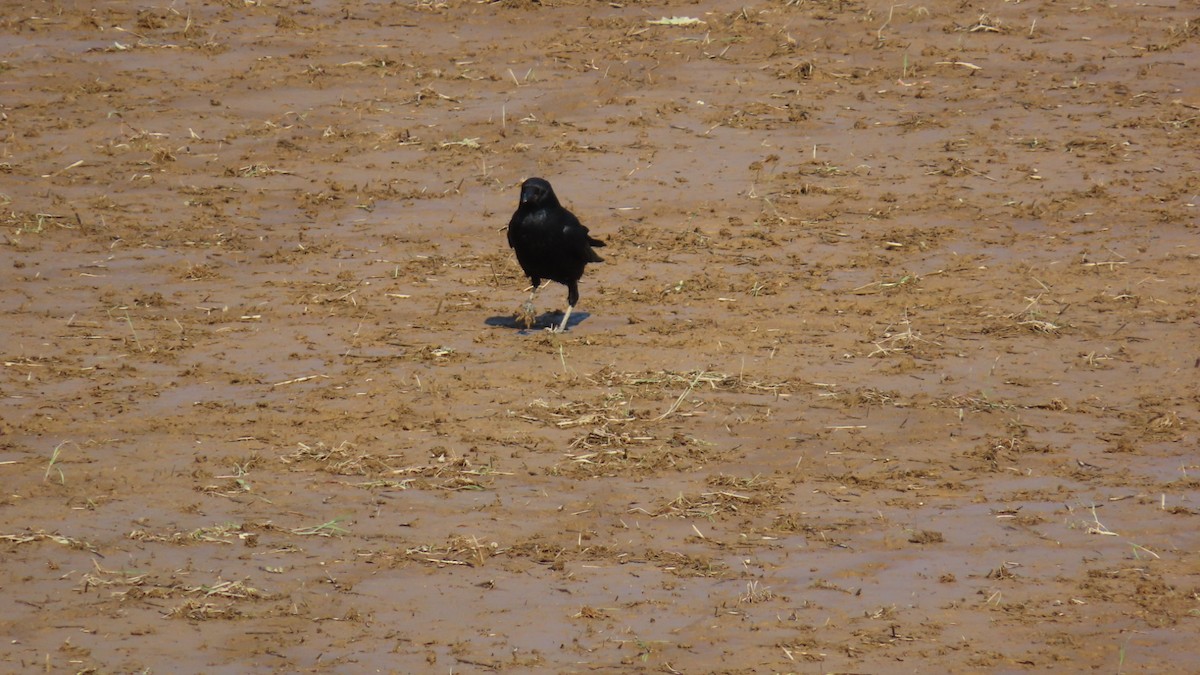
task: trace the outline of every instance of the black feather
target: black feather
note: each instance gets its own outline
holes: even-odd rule
[[[568,307],[559,331],[565,329],[570,312],[579,299],[578,282],[582,277],[586,264],[604,261],[592,248],[605,246],[604,242],[590,236],[587,228],[568,210],[560,204],[549,182],[540,178],[530,178],[522,183],[519,204],[508,226],[508,240],[524,273],[529,277],[536,291],[544,278],[568,286]]]

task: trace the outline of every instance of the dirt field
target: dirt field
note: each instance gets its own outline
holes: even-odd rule
[[[0,605],[0,670],[13,672],[852,673],[1020,672],[1185,673],[1200,672],[1200,225],[1200,3],[770,1],[766,2],[352,2],[228,0],[210,3],[5,3],[0,14],[0,349]],[[521,179],[542,175],[607,248],[583,278],[579,317],[563,335],[516,327],[527,284],[504,240]],[[566,289],[553,283],[538,297],[543,326],[565,305]]]

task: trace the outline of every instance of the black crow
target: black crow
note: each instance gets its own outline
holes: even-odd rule
[[[562,332],[567,328],[569,317],[579,298],[578,284],[587,263],[603,261],[592,248],[606,246],[603,242],[589,236],[588,231],[571,212],[560,204],[549,182],[537,177],[525,180],[521,187],[519,204],[508,226],[507,237],[521,267],[533,284],[530,298],[522,305],[522,318],[528,328],[532,326],[535,314],[533,300],[544,278],[566,285],[568,290],[568,304],[561,323],[552,332]]]

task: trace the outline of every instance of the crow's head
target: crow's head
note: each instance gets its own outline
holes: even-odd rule
[[[535,178],[526,179],[521,186],[520,203],[523,206],[551,206],[557,204],[557,199],[549,182],[541,178]]]

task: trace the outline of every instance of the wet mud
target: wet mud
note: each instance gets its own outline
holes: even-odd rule
[[[1200,5],[1174,4],[767,2],[507,2],[10,3],[0,15],[0,441],[1,659],[13,672],[962,672],[1192,673],[1200,669],[1200,463],[1197,451],[1200,276]],[[549,334],[567,293],[554,283],[539,294],[540,325],[527,331],[512,318],[528,294],[504,233],[522,179],[542,175],[606,247],[604,263],[589,266],[568,332]]]

